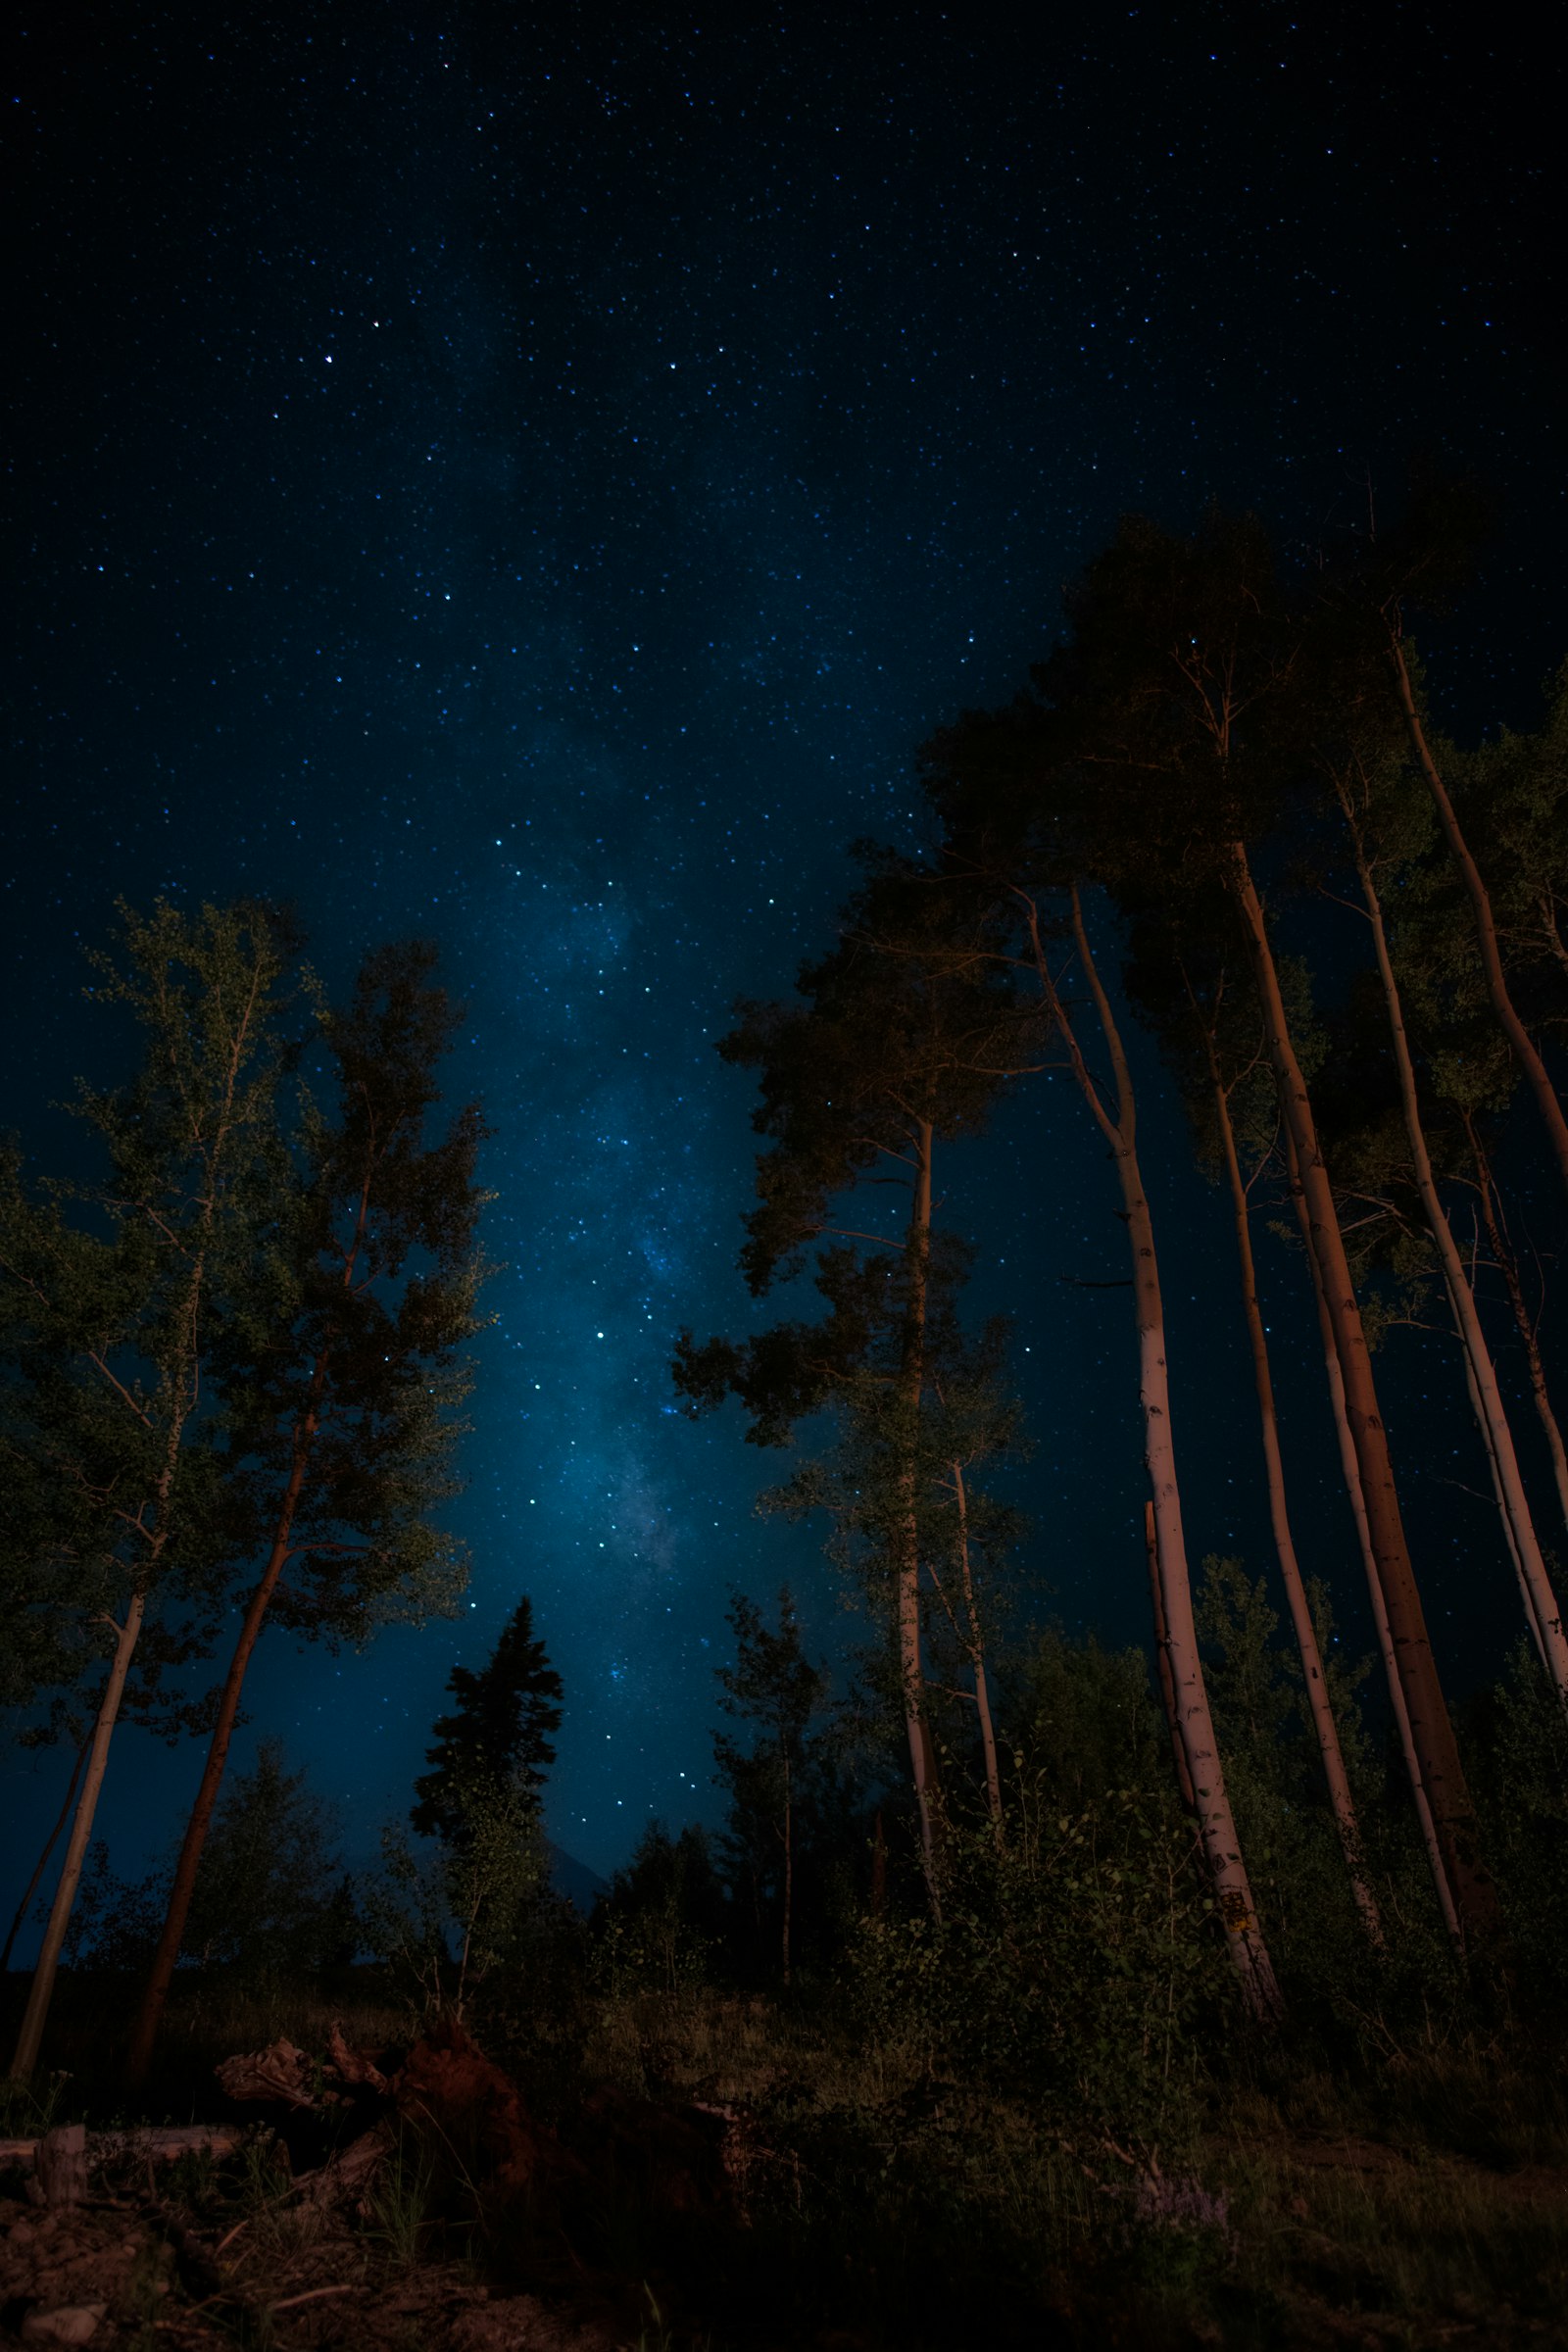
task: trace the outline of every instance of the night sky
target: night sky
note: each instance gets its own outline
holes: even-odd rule
[[[1485,590],[1441,641],[1440,706],[1462,727],[1535,722],[1544,673],[1562,653],[1562,75],[1519,11],[1253,5],[1008,10],[531,8],[40,11],[11,51],[9,801],[4,940],[8,1119],[51,1165],[78,1147],[52,1104],[110,1050],[79,1005],[83,947],[104,940],[115,898],[291,897],[334,984],[378,938],[431,935],[468,1012],[450,1091],[485,1100],[495,1281],[457,1519],[474,1553],[463,1619],[337,1659],[267,1639],[247,1691],[252,1718],[342,1802],[351,1850],[403,1808],[453,1659],[478,1663],[523,1589],[567,1688],[550,1829],[593,1868],[614,1867],[649,1815],[712,1816],[709,1738],[727,1587],[798,1583],[817,1649],[845,1636],[816,1537],[753,1515],[773,1459],[675,1411],[666,1369],[675,1329],[743,1329],[752,1311],[733,1264],[751,1179],[750,1082],[712,1053],[737,994],[778,994],[829,940],[855,836],[925,840],[913,747],[963,705],[1009,695],[1055,626],[1060,589],[1130,506],[1185,525],[1215,496],[1306,534],[1439,446],[1492,477],[1507,514]],[[1027,1481],[1048,1609],[1119,1640],[1143,1639],[1142,1476],[1128,1296],[1067,1286],[1123,1272],[1103,1151],[1064,1080],[1040,1085],[949,1164],[944,1216],[981,1244],[976,1307],[1011,1304],[1038,1451]],[[1222,1205],[1196,1175],[1146,1045],[1146,1161],[1165,1262],[1190,1543],[1266,1562],[1261,1491]],[[1455,1369],[1441,1347],[1402,1336],[1387,1370],[1396,1461],[1423,1469],[1411,1526],[1441,1653],[1457,1686],[1515,1638],[1514,1602]],[[1353,1557],[1298,1267],[1265,1259],[1303,1547],[1360,1641]],[[122,1731],[100,1823],[127,1873],[171,1834],[199,1765]],[[54,1755],[19,1768],[27,1822],[59,1803]],[[1516,1161],[1543,1237],[1556,1205]]]

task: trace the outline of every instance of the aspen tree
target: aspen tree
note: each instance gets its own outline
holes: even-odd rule
[[[1470,1396],[1489,1458],[1508,1547],[1519,1577],[1527,1619],[1539,1653],[1560,1696],[1568,1697],[1568,1640],[1536,1531],[1495,1369],[1471,1284],[1441,1196],[1428,1143],[1411,1046],[1377,877],[1378,856],[1373,837],[1378,798],[1372,773],[1357,753],[1331,769],[1331,785],[1343,815],[1376,958],[1412,1173],[1464,1353]]]
[[[1194,1805],[1231,1956],[1252,2014],[1266,2024],[1282,2017],[1284,2004],[1256,1913],[1224,1779],[1199,1648],[1176,1466],[1163,1304],[1151,1211],[1138,1157],[1136,1098],[1120,1030],[1090,946],[1079,889],[1069,885],[1071,936],[1112,1068],[1111,1100],[1107,1102],[1091,1074],[1071,1015],[1050,964],[1034,901],[1025,901],[1028,942],[1036,972],[1076,1082],[1109,1148],[1119,1181],[1131,1255],[1146,1459],[1152,1495],[1157,1594],[1156,1629],[1166,1651],[1171,1694]]]
[[[1267,1081],[1260,1027],[1250,989],[1224,966],[1226,911],[1223,902],[1190,909],[1179,932],[1166,915],[1152,914],[1135,930],[1129,985],[1140,1006],[1154,1024],[1177,1070],[1207,1158],[1217,1160],[1229,1198],[1244,1315],[1257,1404],[1270,1525],[1329,1799],[1355,1902],[1370,1940],[1382,1944],[1378,1905],[1368,1880],[1355,1806],[1291,1521],[1272,1373],[1251,1238],[1251,1190],[1274,1152],[1274,1120],[1258,1121],[1257,1080]],[[1239,1094],[1263,1133],[1250,1176],[1242,1171],[1236,1104]]]
[[[322,1019],[339,1102],[332,1122],[309,1106],[293,1172],[292,1211],[269,1288],[232,1320],[214,1348],[214,1370],[226,1392],[231,1475],[247,1485],[264,1554],[227,1668],[202,1776],[176,1861],[162,1932],[132,2032],[126,2078],[140,2084],[149,2068],[227,1762],[249,1663],[270,1615],[298,1634],[364,1640],[379,1623],[452,1610],[466,1575],[461,1550],[430,1523],[429,1512],[455,1490],[450,1458],[468,1375],[462,1349],[477,1329],[475,1223],[483,1198],[474,1185],[474,1158],[484,1130],[476,1108],[462,1109],[441,1136],[425,1132],[439,1094],[437,1069],[460,1012],[431,981],[435,952],[416,942],[379,949],[365,959],[349,1007]]]
[[[1004,783],[1015,844],[1036,865],[1068,855],[1137,905],[1218,887],[1230,895],[1260,1012],[1263,1042],[1304,1194],[1314,1255],[1322,1277],[1372,1546],[1414,1743],[1452,1892],[1468,1936],[1487,1938],[1498,1924],[1496,1893],[1479,1853],[1475,1817],[1439,1679],[1407,1545],[1367,1344],[1306,1082],[1293,1040],[1274,945],[1250,855],[1281,818],[1284,787],[1306,760],[1292,692],[1301,631],[1277,595],[1270,553],[1255,523],[1214,516],[1194,539],[1181,540],[1133,519],[1068,593],[1069,641],[1033,674],[1033,694],[1012,715],[1011,773]],[[961,791],[957,797],[970,836],[984,830],[985,810]]]
[[[720,1733],[713,1736],[714,1761],[731,1793],[733,1820],[760,1819],[777,1852],[780,1975],[786,1986],[792,1982],[799,1812],[810,1762],[811,1727],[827,1696],[827,1676],[805,1655],[794,1599],[787,1586],[778,1594],[777,1630],[765,1623],[758,1607],[743,1594],[734,1592],[727,1616],[736,1646],[734,1664],[715,1668],[723,1712],[754,1729],[756,1737],[750,1750]]]
[[[1487,500],[1472,482],[1431,475],[1413,480],[1398,527],[1346,551],[1326,568],[1317,603],[1336,634],[1348,702],[1358,700],[1363,688],[1380,691],[1404,733],[1470,908],[1488,1001],[1533,1098],[1563,1184],[1568,1187],[1568,1115],[1520,999],[1515,962],[1552,965],[1559,980],[1568,967],[1562,925],[1568,888],[1568,672],[1558,677],[1538,759],[1519,738],[1506,738],[1472,765],[1481,788],[1474,796],[1476,824],[1454,795],[1451,757],[1435,738],[1406,623],[1411,607],[1445,613],[1473,575],[1478,553],[1492,522]],[[1478,851],[1478,837],[1488,835],[1496,869]]]
[[[96,1001],[128,1009],[145,1038],[142,1067],[124,1089],[84,1092],[80,1108],[107,1152],[109,1176],[93,1188],[60,1188],[41,1201],[13,1189],[3,1204],[5,1276],[29,1301],[33,1346],[31,1450],[72,1517],[55,1547],[83,1614],[113,1641],[64,1857],[12,2065],[12,2079],[26,2082],[34,2067],[142,1627],[170,1599],[220,1577],[228,1532],[203,1384],[215,1334],[256,1284],[283,1196],[283,1159],[276,1119],[288,946],[276,925],[258,907],[207,908],[189,917],[161,902],[148,918],[122,907],[122,955],[96,958]]]

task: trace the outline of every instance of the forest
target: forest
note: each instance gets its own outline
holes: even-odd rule
[[[598,1898],[565,1890],[546,1830],[550,1766],[571,1702],[520,1589],[494,1648],[453,1669],[420,1774],[370,1869],[344,1867],[342,1822],[244,1696],[257,1645],[326,1644],[370,1678],[378,1632],[452,1618],[470,1573],[453,1519],[489,1306],[484,1114],[442,1096],[460,1010],[425,942],[373,942],[337,1002],[283,905],[124,907],[89,972],[106,1058],[75,1098],[79,1154],[56,1173],[13,1138],[0,1170],[5,1518],[0,1686],[12,1740],[46,1754],[61,1805],[44,1850],[9,1858],[0,2327],[28,2342],[431,2348],[1539,2344],[1568,2342],[1568,1366],[1554,1314],[1568,1185],[1568,670],[1546,683],[1539,727],[1457,741],[1442,717],[1455,685],[1421,659],[1481,598],[1491,512],[1467,482],[1417,477],[1396,520],[1298,544],[1218,510],[1185,534],[1133,515],[1067,589],[1058,631],[1009,702],[942,723],[916,753],[926,847],[854,844],[856,886],[777,1000],[740,1003],[718,1050],[756,1108],[756,1194],[733,1210],[751,1327],[670,1333],[669,1396],[726,1443],[756,1446],[760,1512],[797,1524],[807,1575],[775,1594],[736,1582],[711,1696],[712,1829],[655,1821]],[[1045,1310],[978,1311],[986,1240],[944,1221],[953,1154],[981,1160],[1004,1105],[1051,1085],[1051,1120],[1087,1122],[1126,1254],[1103,1302],[1148,1470],[1142,1551],[1080,1565],[1085,1584],[1139,1592],[1148,1638],[1124,1649],[1062,1629],[1043,1582],[1017,1357]],[[1205,1268],[1204,1317],[1244,1335],[1255,1419],[1228,1439],[1263,1505],[1267,1556],[1216,1552],[1183,1508],[1184,1448],[1204,1442],[1204,1365],[1167,1353],[1162,1272],[1175,1138],[1222,1201],[1232,1249]],[[1497,1675],[1444,1635],[1407,1523],[1413,1494],[1446,1472],[1379,1395],[1412,1331],[1432,1340],[1484,1465]],[[159,1826],[151,1873],[122,1879],[95,1823],[133,1724],[184,1757],[189,1812]],[[1286,1361],[1320,1377],[1334,1459],[1311,1463],[1275,1392]],[[1338,1546],[1298,1544],[1305,1481],[1336,1481]],[[1139,1122],[1150,1040],[1184,1118]],[[1309,956],[1326,906],[1356,953]]]

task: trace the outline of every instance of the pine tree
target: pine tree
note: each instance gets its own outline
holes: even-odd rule
[[[535,1808],[555,1753],[552,1738],[561,1725],[563,1689],[560,1677],[549,1664],[543,1641],[533,1633],[531,1600],[524,1594],[508,1621],[486,1665],[477,1671],[455,1666],[446,1685],[458,1705],[434,1723],[435,1743],[426,1753],[431,1770],[416,1781],[412,1820],[416,1831],[461,1848],[469,1837],[472,1806],[485,1794],[512,1788]]]
[[[962,896],[917,862],[863,852],[872,874],[844,914],[840,949],[800,975],[804,1004],[749,1004],[720,1050],[726,1059],[760,1070],[762,1100],[753,1123],[774,1146],[758,1159],[758,1196],[741,1263],[756,1295],[798,1268],[804,1250],[820,1241],[816,1278],[833,1310],[820,1326],[784,1325],[742,1346],[682,1335],[675,1383],[701,1411],[733,1392],[749,1409],[757,1443],[786,1443],[797,1423],[862,1373],[890,1387],[883,1426],[893,1508],[885,1532],[904,1715],[930,1904],[939,1911],[940,1794],[921,1646],[919,1506],[915,1461],[926,1399],[933,1275],[943,1253],[933,1230],[933,1172],[937,1143],[978,1131],[1027,1050],[1005,970]],[[908,1194],[903,1234],[842,1224],[844,1195],[870,1185],[888,1185]]]

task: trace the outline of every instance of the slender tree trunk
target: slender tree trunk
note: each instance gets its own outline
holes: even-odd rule
[[[1036,965],[1081,1090],[1110,1147],[1121,1189],[1132,1262],[1147,1466],[1152,1494],[1165,1630],[1178,1723],[1195,1798],[1195,1808],[1229,1949],[1253,2017],[1270,2024],[1283,2016],[1283,2003],[1253,1904],[1219,1757],[1197,1640],[1173,1443],[1161,1292],[1151,1218],[1136,1151],[1136,1107],[1130,1073],[1117,1025],[1090,949],[1076,887],[1070,901],[1075,941],[1111,1062],[1117,1109],[1114,1118],[1102,1102],[1051,976],[1032,907],[1029,918]]]
[[[1527,1625],[1541,1664],[1549,1677],[1552,1673],[1552,1661],[1511,1517],[1497,1455],[1493,1444],[1473,1365],[1464,1348],[1464,1337],[1458,1304],[1450,1285],[1446,1284],[1446,1291],[1464,1368],[1467,1394],[1481,1433],[1493,1491],[1504,1538],[1505,1548],[1515,1572]]]
[[[11,2080],[22,2084],[29,2081],[37,2060],[65,1938],[88,1848],[124,1685],[142,1626],[145,1604],[143,1593],[131,1595],[123,1623],[116,1627],[116,1646],[99,1710],[71,1833],[11,2067]]]
[[[1324,1362],[1343,1473],[1367,1583],[1370,1608],[1391,1705],[1419,1826],[1443,1915],[1451,1939],[1462,1943],[1460,1926],[1421,1772],[1370,1536],[1355,1448],[1347,1412],[1343,1380],[1320,1271],[1312,1250],[1310,1221],[1288,1135],[1286,1139],[1291,1198],[1298,1218],[1314,1294]]]
[[[1549,1451],[1560,1510],[1568,1526],[1568,1449],[1550,1398],[1536,1325],[1528,1309],[1515,1252],[1501,1227],[1489,1154],[1482,1146],[1472,1117],[1465,1113],[1465,1124],[1475,1167],[1482,1214],[1494,1259],[1503,1277],[1515,1322],[1525,1351],[1533,1399]]]
[[[960,1461],[953,1462],[958,1532],[957,1552],[960,1587],[968,1631],[968,1642],[987,1788],[988,1809],[999,1844],[1003,1837],[1004,1817],[997,1744],[991,1707],[984,1642],[971,1571],[965,1484]]]
[[[784,1850],[782,1947],[781,1953],[783,1984],[788,1986],[791,1981],[791,1939],[793,1897],[793,1833],[791,1764],[786,1742],[783,1758],[784,1780],[783,1844]]]
[[[126,1679],[144,1619],[147,1593],[157,1579],[170,1534],[169,1511],[185,1424],[196,1402],[197,1330],[205,1258],[198,1258],[192,1274],[187,1308],[189,1349],[180,1376],[181,1388],[168,1430],[165,1456],[156,1487],[155,1522],[141,1568],[141,1581],[128,1599],[123,1623],[116,1626],[116,1647],[98,1716],[60,1880],[57,1886],[12,2067],[13,2080],[26,2082],[35,2066],[58,1969],[59,1958],[76,1896]],[[143,1517],[138,1513],[136,1531],[146,1535]]]
[[[1496,1890],[1481,1859],[1474,1811],[1439,1678],[1410,1559],[1368,1348],[1305,1082],[1292,1043],[1274,957],[1243,844],[1233,844],[1231,887],[1246,929],[1285,1122],[1292,1140],[1308,1214],[1312,1250],[1322,1275],[1373,1551],[1412,1733],[1449,1884],[1467,1936],[1489,1937],[1500,1924]]]
[[[1514,1005],[1501,958],[1490,895],[1471,853],[1427,740],[1413,691],[1397,625],[1390,627],[1390,640],[1396,696],[1420,768],[1436,806],[1444,834],[1462,877],[1471,902],[1488,992],[1494,1011],[1534,1094],[1565,1185],[1568,1181],[1568,1119],[1541,1054]]]
[[[1232,1203],[1246,1321],[1258,1404],[1271,1528],[1305,1682],[1309,1707],[1337,1829],[1357,1908],[1370,1939],[1380,1947],[1383,1940],[1377,1903],[1365,1876],[1359,1827],[1290,1522],[1268,1347],[1258,1298],[1247,1189],[1242,1176],[1228,1100],[1210,1037],[1206,1040],[1212,1089]]]
[[[1197,1801],[1188,1766],[1177,1708],[1162,1592],[1153,1500],[1147,1500],[1145,1507],[1145,1539],[1147,1563],[1150,1578],[1157,1674],[1164,1713],[1166,1718],[1179,1788],[1185,1810],[1196,1815]]]
[[[1424,1132],[1414,1067],[1379,895],[1348,798],[1342,787],[1340,797],[1351,837],[1385,1000],[1407,1141],[1422,1205],[1437,1250],[1467,1364],[1472,1400],[1489,1455],[1507,1540],[1524,1591],[1526,1607],[1544,1662],[1561,1698],[1568,1695],[1568,1641],[1534,1526],[1505,1407],[1468,1276],[1438,1190]]]
[[[296,1435],[291,1474],[283,1496],[267,1565],[247,1608],[225,1679],[199,1790],[183,1838],[160,1937],[134,2026],[126,2066],[126,2083],[135,2088],[146,2080],[185,1930],[200,1864],[222,1781],[248,1665],[280,1578],[292,1551],[292,1530],[316,1433],[323,1361],[317,1366],[309,1410]]]
[[[13,2064],[13,2080],[26,2081],[36,2062],[64,1940],[75,1897],[126,1678],[144,1618],[147,1595],[157,1582],[171,1532],[170,1509],[185,1428],[199,1400],[202,1319],[208,1252],[212,1244],[241,1068],[256,1015],[261,980],[257,970],[239,1020],[231,1032],[223,1094],[209,1133],[193,1132],[191,1146],[204,1152],[206,1184],[191,1234],[195,1244],[181,1314],[182,1349],[172,1355],[173,1372],[168,1383],[170,1415],[164,1458],[155,1487],[155,1522],[150,1532],[140,1512],[133,1525],[147,1545],[117,1642],[71,1836]]]
[[[914,1452],[923,1385],[927,1275],[931,1221],[933,1130],[931,1121],[918,1120],[915,1126],[915,1178],[905,1252],[909,1288],[901,1372],[901,1392],[908,1422],[908,1456],[900,1476],[903,1496],[896,1566],[900,1672],[913,1785],[918,1808],[922,1862],[933,1918],[941,1919],[941,1890],[936,1849],[940,1795],[935,1753],[926,1707],[920,1622],[918,1511],[916,1501]]]
[[[44,1874],[49,1858],[70,1814],[79,1779],[92,1745],[93,1735],[90,1731],[87,1738],[77,1749],[62,1807],[47,1838],[31,1877],[17,1909],[0,1954],[0,1978],[9,1970],[11,1955],[36,1889]]]
[[[224,1773],[248,1666],[279,1579],[293,1551],[293,1530],[318,1434],[331,1352],[329,1341],[318,1352],[312,1368],[305,1407],[296,1426],[290,1474],[280,1500],[268,1563],[246,1612],[227,1673],[202,1780],[181,1846],[159,1941],[134,2027],[126,2069],[127,2083],[139,2087],[149,2069],[186,1926],[200,1865]],[[374,1154],[363,1169],[352,1240],[344,1258],[340,1293],[351,1294],[368,1228],[376,1160]]]

